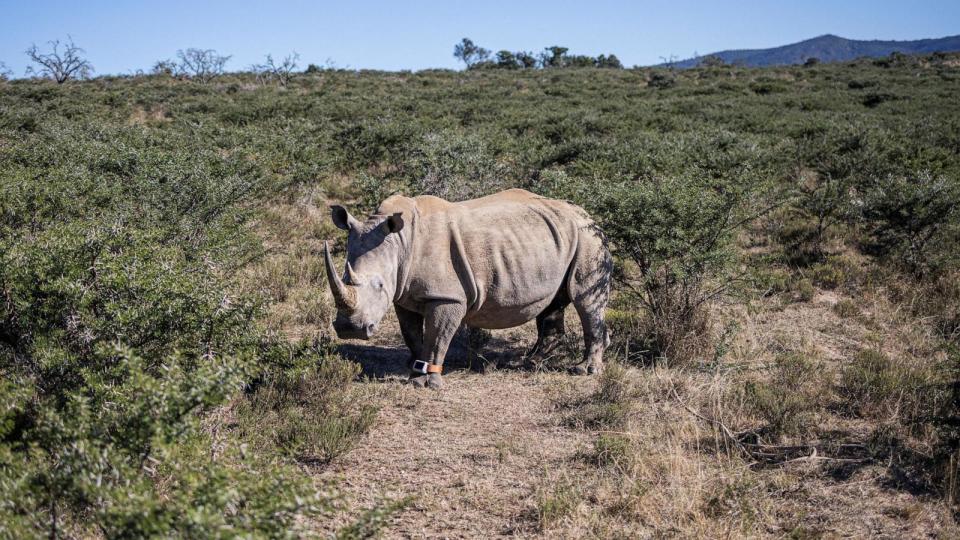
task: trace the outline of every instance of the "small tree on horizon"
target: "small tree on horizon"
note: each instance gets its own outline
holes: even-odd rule
[[[531,69],[537,67],[537,60],[533,53],[525,51],[520,51],[514,52],[507,50],[501,50],[496,55],[496,66],[500,68],[513,69]]]
[[[279,61],[275,61],[271,54],[267,54],[265,63],[251,66],[251,70],[257,74],[258,81],[264,84],[273,80],[277,81],[280,86],[286,86],[294,76],[294,70],[298,67],[299,54],[294,51]]]
[[[477,46],[473,41],[468,38],[464,38],[461,42],[454,47],[453,56],[465,64],[468,69],[479,63],[483,62],[489,59],[490,55],[490,51],[484,48]]]
[[[0,62],[0,81],[7,80],[12,77],[13,73],[4,62]]]
[[[715,55],[709,55],[702,58],[699,62],[698,67],[723,67],[727,65],[725,61],[719,56]]]
[[[611,54],[608,56],[601,54],[596,59],[595,63],[596,67],[603,68],[620,69],[624,68],[622,64],[615,54]]]
[[[151,73],[155,75],[167,75],[173,77],[178,77],[182,74],[180,66],[174,61],[170,59],[163,60],[159,60],[151,67]]]
[[[61,84],[71,79],[80,79],[88,77],[93,71],[93,65],[82,56],[86,51],[73,43],[72,37],[68,36],[68,40],[64,44],[59,40],[48,41],[52,48],[51,52],[42,52],[34,43],[26,52],[31,61],[37,65],[36,69],[32,66],[27,68],[26,74],[52,79]]]
[[[566,54],[569,50],[568,48],[554,45],[555,46],[547,47],[540,55],[540,60],[541,66],[545,68],[564,67],[566,59]]]
[[[189,49],[177,51],[177,56],[180,61],[179,68],[181,72],[199,80],[202,83],[207,83],[215,77],[223,74],[225,65],[232,57],[231,55],[224,56],[212,49],[207,49],[187,48]]]
[[[496,56],[496,62],[497,66],[502,68],[513,69],[521,67],[516,56],[513,52],[506,50],[500,50]]]
[[[514,54],[518,63],[524,68],[535,68],[537,65],[537,59],[535,55],[531,52],[525,51],[519,51]]]

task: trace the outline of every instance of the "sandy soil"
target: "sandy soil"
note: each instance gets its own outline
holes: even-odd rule
[[[368,508],[382,501],[414,496],[411,504],[391,518],[384,534],[388,538],[428,537],[445,538],[468,538],[535,535],[535,497],[538,486],[561,469],[577,468],[575,456],[590,444],[590,434],[561,426],[551,414],[550,388],[572,377],[563,373],[532,373],[515,368],[518,357],[533,340],[532,326],[497,334],[485,350],[488,361],[501,363],[500,369],[491,365],[483,374],[467,367],[464,338],[459,338],[446,364],[445,387],[442,391],[418,389],[405,384],[407,354],[396,334],[389,334],[374,345],[351,343],[343,346],[343,354],[362,362],[368,385],[383,385],[379,397],[381,409],[377,423],[361,444],[326,468],[316,471],[320,479],[338,480],[345,506],[350,509],[328,525],[336,526],[355,516],[358,508]],[[591,388],[596,381],[582,376],[576,383]]]

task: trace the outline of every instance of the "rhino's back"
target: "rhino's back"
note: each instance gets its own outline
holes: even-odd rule
[[[566,201],[547,198],[519,188],[514,188],[483,197],[452,204],[466,208],[473,212],[502,208],[511,208],[515,210],[521,207],[538,207],[549,208],[554,212],[564,216],[568,219],[583,220],[589,221],[589,216],[580,208]]]

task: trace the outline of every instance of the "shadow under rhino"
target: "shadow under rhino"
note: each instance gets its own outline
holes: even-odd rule
[[[480,351],[469,351],[469,330],[462,327],[451,343],[445,364],[449,371],[461,371],[468,370],[476,372],[483,372],[489,369],[530,369],[524,363],[524,349],[508,339],[492,336]],[[410,351],[404,347],[393,347],[381,345],[372,345],[353,343],[341,343],[337,348],[337,352],[346,359],[356,362],[361,368],[361,376],[376,379],[385,379],[391,376],[406,376],[410,369]]]

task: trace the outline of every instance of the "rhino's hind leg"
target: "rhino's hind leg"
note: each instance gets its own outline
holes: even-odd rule
[[[525,357],[524,366],[528,368],[538,368],[543,365],[561,342],[565,333],[564,320],[564,310],[570,302],[564,286],[564,288],[544,311],[536,317],[536,323],[538,335],[537,342]]]
[[[575,374],[599,374],[603,368],[603,355],[609,341],[602,311],[596,314],[591,310],[583,310],[577,305],[579,315],[583,326],[584,348],[583,360],[570,369]]]
[[[581,248],[578,253],[570,283],[570,293],[582,324],[584,341],[584,359],[570,370],[577,374],[600,373],[603,368],[603,354],[609,343],[609,339],[604,318],[609,296],[610,280],[612,269],[612,258],[603,243],[602,236],[598,232],[587,235],[587,239],[581,239]]]

